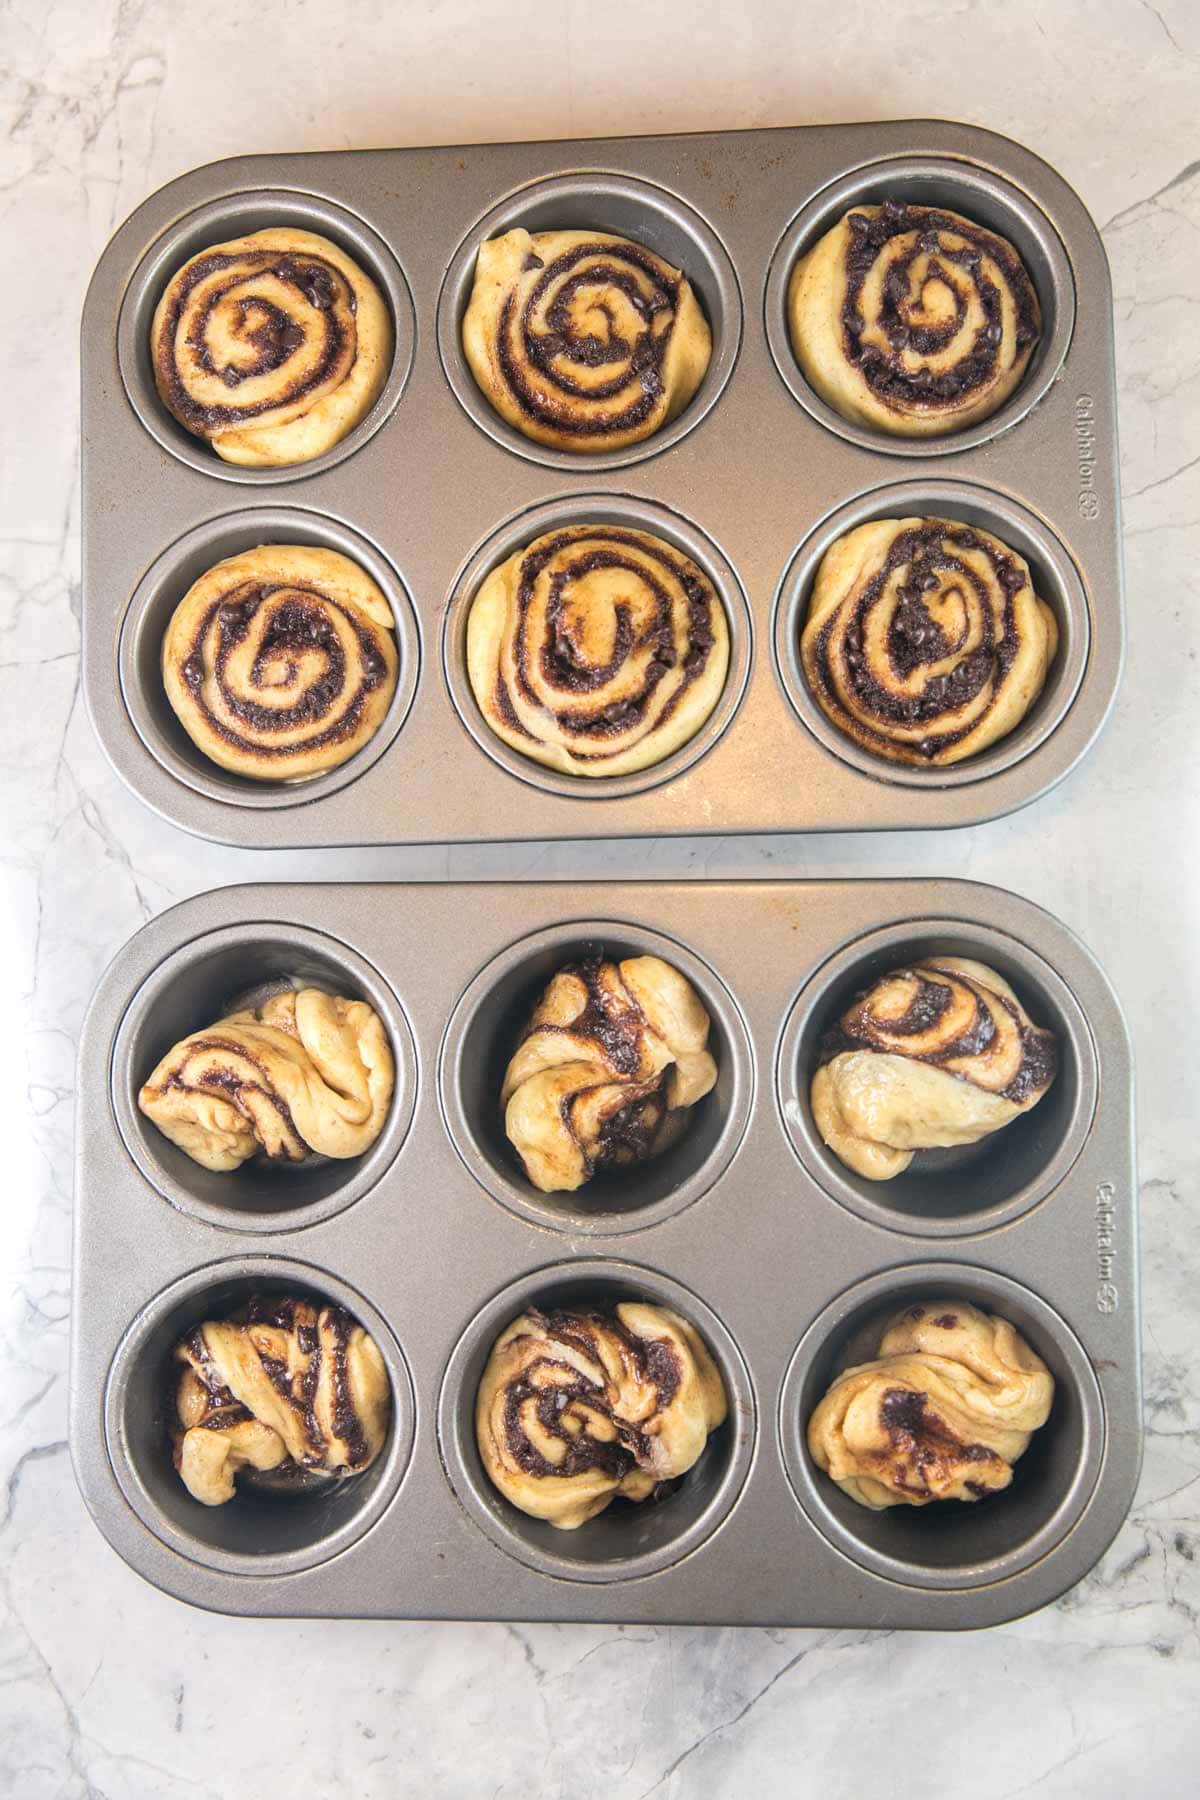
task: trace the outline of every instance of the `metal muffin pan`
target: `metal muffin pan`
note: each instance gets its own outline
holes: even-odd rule
[[[93,278],[83,316],[84,686],[96,731],[122,777],[158,813],[201,836],[257,847],[955,826],[1000,816],[1044,793],[1076,764],[1102,727],[1120,679],[1123,626],[1110,280],[1097,228],[1064,181],[1029,150],[975,127],[922,121],[631,139],[239,158],[198,169],[152,196],[115,235]],[[483,725],[461,665],[466,608],[487,570],[539,532],[567,522],[617,521],[657,530],[706,565],[730,613],[733,659],[724,697],[697,739],[653,769],[628,778],[568,779],[514,754]],[[1026,555],[1063,631],[1046,692],[1017,731],[977,759],[940,771],[891,766],[866,755],[830,728],[806,691],[795,647],[819,552],[854,522],[917,510],[980,522]],[[919,441],[884,438],[840,420],[808,387],[789,348],[784,309],[788,276],[799,252],[849,206],[890,195],[954,207],[1004,232],[1021,251],[1039,292],[1045,332],[1023,384],[994,418],[957,436]],[[359,547],[398,610],[403,690],[376,740],[342,769],[304,784],[262,786],[205,766],[169,712],[156,662],[162,627],[192,578],[234,548],[269,539]],[[174,424],[154,393],[147,346],[153,308],[169,273],[201,245],[279,221],[299,222],[339,240],[382,285],[396,322],[397,358],[380,402],[344,442],[314,462],[270,471],[234,469]],[[585,225],[638,237],[687,270],[714,329],[711,368],[690,407],[660,434],[624,451],[575,456],[542,448],[511,430],[482,399],[464,362],[458,333],[480,240],[514,226]]]
[[[1071,932],[1031,904],[993,887],[927,881],[257,886],[224,889],[181,904],[142,929],[104,975],[84,1026],[80,1065],[71,1391],[72,1456],[88,1507],[119,1554],[159,1587],[201,1606],[252,1615],[420,1617],[970,1628],[1009,1619],[1051,1600],[1083,1576],[1110,1542],[1131,1503],[1141,1452],[1133,1075],[1127,1030],[1107,980]],[[699,1326],[722,1368],[731,1415],[679,1488],[658,1504],[615,1508],[566,1534],[514,1511],[485,1479],[473,1437],[474,1392],[493,1337],[524,1305],[618,1300],[625,1295],[675,1305]],[[911,1175],[866,1194],[821,1149],[807,1113],[807,1078],[819,1033],[855,990],[889,964],[935,950],[975,953],[1009,976],[1036,1019],[1060,1033],[1060,1079],[1034,1110],[970,1153],[924,1153]],[[499,1128],[499,1078],[523,1020],[550,972],[587,948],[665,954],[691,977],[709,1008],[721,1077],[680,1142],[658,1162],[562,1196],[541,1196],[524,1180]],[[165,1422],[168,1351],[183,1329],[261,1286],[326,1293],[352,1308],[380,1339],[398,1401],[390,1446],[367,1476],[299,1497],[246,1492],[216,1510],[193,1503],[171,1469]],[[970,1297],[1014,1320],[1055,1372],[1057,1401],[1005,1494],[978,1506],[872,1514],[853,1505],[808,1462],[802,1435],[808,1412],[836,1369],[870,1352],[880,1318],[916,1297]],[[379,1146],[357,1163],[211,1177],[179,1157],[135,1108],[135,1089],[170,1043],[254,985],[293,976],[373,999],[401,1052],[397,1099]]]

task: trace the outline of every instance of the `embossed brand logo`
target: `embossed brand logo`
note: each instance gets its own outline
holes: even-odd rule
[[[1098,516],[1100,508],[1098,495],[1095,491],[1096,445],[1094,398],[1088,394],[1081,394],[1075,399],[1074,424],[1077,472],[1079,487],[1077,504],[1080,515],[1084,520],[1093,520]]]
[[[1102,1182],[1096,1190],[1095,1213],[1098,1282],[1096,1300],[1098,1310],[1103,1314],[1110,1314],[1116,1311],[1119,1304],[1119,1291],[1114,1279],[1116,1258],[1115,1249],[1116,1230],[1114,1201],[1115,1189],[1111,1183]]]

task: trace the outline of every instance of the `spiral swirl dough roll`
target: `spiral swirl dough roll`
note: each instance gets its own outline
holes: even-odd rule
[[[973,1144],[1032,1108],[1049,1089],[1057,1070],[1056,1034],[1033,1024],[1010,985],[988,967],[970,959],[935,957],[889,973],[855,1001],[824,1039],[811,1087],[812,1114],[823,1140],[844,1164],[868,1180],[888,1180],[904,1172],[918,1149]]]
[[[976,754],[1015,730],[1041,692],[1059,643],[1055,612],[1035,594],[1025,560],[984,530],[950,520],[907,518],[869,522],[847,533],[828,550],[818,570],[801,639],[801,660],[811,694],[833,725],[858,746],[891,762],[927,767],[954,764]]]
[[[722,1378],[702,1338],[690,1323],[671,1310],[639,1303],[620,1303],[611,1317],[592,1311],[542,1313],[532,1310],[513,1321],[497,1339],[479,1386],[476,1410],[477,1440],[485,1471],[503,1496],[522,1511],[562,1529],[575,1529],[601,1512],[618,1496],[634,1502],[648,1499],[660,1484],[678,1479],[698,1461],[709,1436],[726,1418],[727,1401]]]
[[[952,211],[887,202],[853,208],[798,261],[789,283],[788,310],[792,346],[806,378],[826,402],[849,421],[898,436],[921,437],[954,433],[990,416],[1010,397],[1024,375],[1042,329],[1037,293],[1021,258],[1007,240]]]
[[[658,957],[643,955],[616,963],[596,958],[560,970],[549,983],[507,1068],[501,1091],[506,1131],[532,1183],[543,1192],[575,1191],[599,1168],[626,1168],[655,1157],[676,1142],[686,1128],[685,1112],[707,1094],[717,1081],[717,1066],[707,1047],[710,1017],[686,977]]]
[[[467,629],[467,665],[473,693],[490,730],[522,755],[561,772],[588,777],[625,775],[658,763],[693,738],[712,712],[723,691],[729,664],[729,629],[724,607],[710,580],[690,558],[654,535],[617,526],[579,525],[544,534],[490,573],[472,602]]]
[[[344,1309],[289,1297],[254,1298],[235,1320],[203,1322],[178,1343],[174,1357],[180,1367],[171,1414],[175,1467],[191,1494],[204,1505],[221,1505],[233,1497],[236,1477],[243,1468],[344,1476],[365,1472],[384,1447],[391,1415],[391,1389],[385,1365],[375,1341]]]
[[[284,466],[309,461],[335,446],[365,416],[384,386],[393,356],[393,329],[388,309],[376,285],[339,246],[320,235],[282,226],[216,245],[190,258],[169,281],[154,314],[150,353],[157,390],[165,406],[188,432],[207,441],[224,461],[246,467]]]
[[[713,348],[708,324],[687,277],[648,248],[618,236],[582,230],[557,230],[532,235],[519,227],[479,246],[473,290],[462,324],[463,350],[478,386],[499,415],[526,437],[556,449],[585,454],[623,448],[650,437],[684,409],[703,380]]]
[[[369,742],[381,724],[395,691],[399,665],[392,608],[377,584],[351,559],[321,546],[262,545],[233,556],[212,567],[193,584],[173,614],[163,639],[161,669],[168,700],[191,740],[210,761],[243,777],[260,781],[295,781],[340,766]]]
[[[394,1059],[381,1019],[367,1002],[336,997],[311,987],[277,993],[256,1008],[238,1011],[181,1040],[164,1056],[138,1094],[139,1109],[196,1163],[215,1172],[231,1172],[257,1153],[276,1162],[300,1163],[315,1154],[340,1160],[361,1155],[376,1141],[386,1119],[394,1085]]]
[[[922,1506],[936,1500],[974,1501],[1010,1486],[1013,1466],[1050,1414],[1055,1384],[1045,1365],[1010,1323],[961,1300],[941,1299],[908,1308],[887,1326],[874,1361],[847,1369],[837,1377],[808,1420],[807,1439],[812,1460],[858,1503],[873,1510],[899,1505]]]

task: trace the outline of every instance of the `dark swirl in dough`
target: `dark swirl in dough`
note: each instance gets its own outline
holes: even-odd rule
[[[993,414],[1015,390],[1026,370],[1042,329],[1037,292],[1019,255],[1006,239],[953,211],[888,202],[853,208],[798,261],[789,284],[788,310],[793,349],[810,384],[842,417],[895,435],[924,436],[956,432]]]
[[[463,349],[478,385],[498,413],[525,436],[555,448],[584,453],[621,448],[649,437],[681,412],[702,382],[711,354],[711,332],[690,284],[682,273],[645,246],[600,231],[560,230],[532,235],[520,227],[479,246],[473,292],[462,325]]]
[[[163,403],[189,433],[207,440],[224,460],[243,466],[280,466],[310,460],[341,440],[366,413],[385,383],[393,352],[392,321],[378,288],[336,244],[313,233],[282,226],[216,245],[193,256],[171,277],[156,309],[151,332],[151,357],[156,385]]]
[[[954,764],[979,752],[1015,729],[1042,690],[1058,644],[1058,626],[1052,609],[1034,593],[1029,568],[1021,557],[984,530],[948,519],[876,520],[848,532],[828,550],[818,570],[801,639],[801,659],[811,693],[833,725],[863,748],[891,761],[919,766]]]
[[[729,630],[723,605],[709,578],[693,561],[661,538],[623,527],[579,525],[547,533],[510,557],[484,579],[472,604],[467,627],[467,667],[475,698],[491,730],[521,754],[565,773],[596,777],[629,773],[658,763],[691,739],[708,718],[723,692],[729,661]]]
[[[974,1143],[1032,1108],[1048,1090],[1057,1072],[1057,1041],[1054,1032],[1034,1025],[1011,986],[993,970],[971,959],[933,957],[888,973],[855,1000],[823,1040],[810,1094],[814,1118],[822,1137],[843,1163],[869,1179],[888,1180],[908,1168],[915,1150]]]
[[[606,1508],[616,1496],[639,1502],[692,1467],[728,1410],[723,1380],[702,1338],[690,1323],[667,1308],[625,1301],[610,1315],[592,1311],[528,1312],[514,1320],[495,1342],[477,1394],[476,1437],[485,1472],[506,1499],[523,1511],[563,1529],[574,1529]]]
[[[216,564],[193,584],[174,612],[162,642],[162,671],[168,700],[190,738],[209,760],[239,775],[261,781],[299,780],[341,765],[371,740],[387,711],[398,681],[393,609],[375,582],[351,559],[323,547],[264,544]]]
[[[171,1424],[176,1469],[193,1496],[207,1506],[223,1504],[234,1496],[236,1475],[245,1468],[346,1476],[366,1471],[384,1446],[391,1412],[391,1390],[385,1364],[374,1339],[342,1308],[290,1297],[255,1297],[234,1318],[198,1324],[176,1346],[175,1361],[182,1366],[174,1391]]]

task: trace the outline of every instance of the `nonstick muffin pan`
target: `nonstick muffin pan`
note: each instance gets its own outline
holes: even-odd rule
[[[963,1627],[997,1623],[1049,1601],[1084,1575],[1113,1537],[1132,1499],[1140,1457],[1137,1243],[1130,1046],[1116,998],[1085,948],[1048,914],[1001,890],[955,881],[257,887],[228,888],[182,904],[142,929],[103,977],[84,1029],[80,1068],[71,1415],[74,1464],[90,1510],[119,1554],[164,1590],[204,1606],[244,1614]],[[558,1532],[511,1509],[482,1475],[471,1426],[476,1385],[493,1338],[524,1306],[627,1298],[668,1303],[696,1323],[716,1356],[731,1400],[730,1416],[681,1485],[656,1505],[616,1506],[576,1532]],[[1062,1072],[1040,1105],[970,1153],[925,1153],[906,1177],[870,1188],[833,1162],[814,1132],[805,1096],[816,1040],[850,995],[887,967],[935,950],[978,956],[1009,978],[1036,1020],[1059,1033]],[[665,955],[694,981],[710,1013],[720,1080],[673,1151],[624,1178],[599,1177],[575,1195],[541,1196],[523,1179],[502,1138],[499,1078],[520,1026],[548,974],[587,948]],[[251,1293],[297,1287],[342,1301],[377,1336],[391,1375],[396,1410],[388,1448],[367,1474],[301,1500],[242,1493],[215,1510],[193,1503],[172,1470],[164,1420],[169,1349],[181,1332]],[[921,1297],[967,1297],[1013,1321],[1056,1376],[1055,1408],[1002,1495],[977,1505],[869,1513],[846,1499],[808,1461],[802,1427],[835,1370],[869,1353],[880,1318]],[[248,989],[283,977],[371,999],[397,1047],[397,1095],[383,1137],[359,1163],[210,1176],[185,1159],[136,1111],[136,1089],[168,1045]]]
[[[960,124],[904,122],[633,139],[239,158],[198,169],[153,195],[114,236],[93,279],[83,317],[84,664],[87,701],[103,745],[132,790],[165,817],[210,839],[262,847],[955,826],[1002,815],[1044,793],[1079,760],[1100,729],[1119,683],[1123,637],[1110,280],[1098,232],[1077,197],[1041,159],[1002,137]],[[464,672],[465,616],[487,571],[543,531],[567,522],[627,525],[663,536],[703,565],[725,600],[732,658],[723,699],[695,739],[650,770],[593,780],[546,770],[506,747],[483,723]],[[1019,728],[977,757],[948,769],[883,764],[838,735],[812,700],[799,664],[798,635],[816,565],[834,538],[864,520],[917,512],[980,524],[1026,557],[1059,622],[1060,646],[1044,691]],[[952,208],[1002,232],[1019,250],[1039,292],[1044,335],[1017,393],[989,420],[958,435],[922,441],[882,437],[839,419],[807,385],[791,351],[785,320],[786,283],[798,255],[849,207],[888,196]],[[177,425],[157,399],[147,341],[155,304],[170,273],[203,246],[283,222],[314,229],[343,245],[386,293],[397,335],[392,374],[375,407],[341,444],[311,463],[264,471],[233,468]],[[403,668],[396,698],[375,740],[351,763],[306,783],[268,786],[223,773],[196,752],[166,704],[158,661],[164,627],[187,586],[215,561],[262,541],[316,542],[360,559],[393,601]],[[512,431],[483,400],[464,360],[458,335],[480,241],[521,223],[532,230],[575,224],[636,237],[687,271],[713,327],[713,359],[699,392],[677,420],[640,446],[588,456],[544,449]]]

